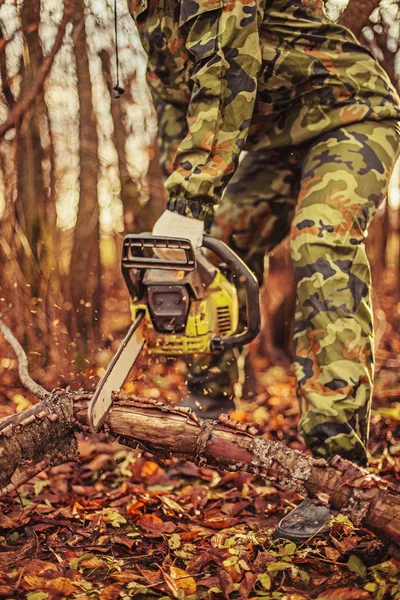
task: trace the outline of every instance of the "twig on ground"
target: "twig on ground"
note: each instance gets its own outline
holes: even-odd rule
[[[9,328],[4,323],[1,318],[11,310],[10,306],[4,313],[0,314],[0,330],[7,342],[10,344],[14,351],[18,361],[19,376],[23,385],[33,394],[42,400],[50,398],[51,394],[44,388],[30,377],[28,369],[28,361],[26,353],[19,342]]]

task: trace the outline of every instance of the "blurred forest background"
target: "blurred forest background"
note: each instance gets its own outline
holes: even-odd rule
[[[55,386],[90,389],[97,381],[130,324],[129,298],[120,274],[120,248],[124,233],[150,230],[165,201],[155,142],[157,125],[146,84],[145,57],[124,0],[117,0],[122,97],[114,100],[112,86],[117,81],[113,15],[114,0],[0,0],[0,314],[13,305],[5,320],[27,351],[33,377],[49,390]],[[58,600],[62,598],[112,600],[147,596],[194,600],[231,598],[281,600],[400,600],[400,561],[388,554],[385,545],[367,529],[355,527],[343,513],[334,520],[328,539],[317,539],[297,547],[271,539],[272,529],[283,515],[301,499],[298,493],[280,490],[274,484],[241,471],[230,473],[177,460],[155,462],[151,454],[130,450],[102,435],[79,438],[80,463],[68,463],[51,468],[0,501],[0,597],[30,600]],[[370,472],[398,485],[400,469],[400,167],[396,167],[388,199],[380,208],[368,236],[368,250],[372,266],[378,354],[370,444]],[[293,281],[286,242],[266,259],[269,264],[262,292],[263,327],[251,350],[251,365],[243,353],[239,365],[248,367],[246,381],[242,367],[236,397],[253,395],[252,402],[236,402],[233,416],[241,422],[255,424],[262,438],[283,441],[290,449],[306,450],[297,430],[299,410],[290,364]],[[345,23],[381,62],[396,86],[400,90],[400,0],[329,0],[325,3],[331,17]],[[184,392],[181,360],[172,366],[161,359],[149,368],[144,356],[133,380],[124,385],[128,393],[178,403]],[[0,336],[0,418],[28,408],[33,398],[20,384],[14,353]]]
[[[12,303],[15,309],[6,317],[29,354],[30,363],[55,384],[75,383],[80,374],[96,378],[109,357],[108,346],[126,329],[129,320],[128,299],[119,272],[120,243],[125,233],[149,230],[164,206],[164,194],[155,145],[156,121],[145,79],[145,57],[124,0],[117,0],[121,82],[127,92],[118,100],[114,100],[112,86],[116,80],[113,12],[114,0],[0,0],[0,254],[1,274],[0,311]],[[329,0],[326,5],[330,16],[346,24],[377,56],[398,88],[400,80],[400,13],[398,0]],[[263,302],[265,326],[259,341],[260,352],[284,360],[289,347],[287,324],[290,318],[292,280],[284,244],[270,260],[269,278],[279,277],[280,285],[264,285]],[[400,299],[399,250],[400,175],[398,168],[392,181],[389,199],[380,209],[370,235],[369,248],[374,273],[380,277],[379,291],[390,289]],[[376,302],[378,332],[387,325],[378,296]],[[2,358],[0,367],[3,372],[16,365],[12,359]]]

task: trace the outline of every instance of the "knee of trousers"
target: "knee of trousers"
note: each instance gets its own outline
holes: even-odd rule
[[[304,256],[311,255],[323,256],[328,255],[353,255],[359,247],[364,247],[368,226],[376,210],[370,203],[366,202],[363,209],[359,208],[353,212],[351,208],[339,210],[325,205],[321,202],[315,202],[299,209],[294,218],[290,230],[290,249],[293,262],[300,262]]]
[[[291,239],[290,247],[294,273],[294,277],[298,295],[304,296],[315,292],[321,297],[336,303],[338,307],[344,303],[345,312],[358,310],[361,301],[365,300],[370,303],[369,295],[371,283],[370,267],[364,244],[352,244],[350,239],[344,242],[332,236],[319,237],[314,235],[302,234]]]

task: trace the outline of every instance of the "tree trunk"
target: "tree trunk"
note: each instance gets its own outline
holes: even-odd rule
[[[370,25],[369,17],[374,10],[379,4],[379,0],[350,0],[347,6],[339,17],[339,23],[345,26],[353,32],[360,41],[362,38],[362,29],[366,26]]]
[[[369,47],[376,55],[376,50],[379,50],[383,57],[380,61],[383,67],[388,74],[393,84],[398,88],[399,81],[395,74],[396,70],[395,66],[396,52],[392,52],[388,50],[386,45],[387,35],[387,28],[384,28],[381,34],[374,33],[374,41],[372,45],[364,38],[363,31],[365,27],[372,28],[373,24],[369,19],[370,15],[380,4],[379,0],[351,0],[339,18],[339,22],[351,30],[360,42],[362,44]]]
[[[76,0],[73,18],[73,32],[79,102],[80,178],[79,176],[80,190],[79,203],[70,270],[70,287],[73,310],[71,316],[71,330],[76,340],[78,367],[82,367],[83,361],[87,353],[88,340],[96,339],[99,329],[101,290],[101,274],[99,240],[100,236],[99,221],[99,209],[97,195],[97,177],[100,170],[98,156],[98,142],[93,104],[85,26],[85,0]]]
[[[148,172],[146,178],[149,191],[149,199],[145,206],[140,205],[140,191],[137,182],[133,181],[128,171],[125,151],[126,131],[123,123],[124,119],[124,113],[123,109],[124,103],[135,103],[135,98],[131,96],[130,82],[123,97],[119,99],[113,98],[112,80],[109,55],[104,49],[100,55],[102,63],[104,78],[110,91],[111,101],[111,110],[114,126],[114,139],[117,152],[121,186],[121,200],[123,204],[125,229],[126,233],[131,233],[151,230],[155,221],[164,209],[166,202],[166,193],[163,184],[157,149],[156,141],[149,150],[151,154]]]
[[[19,259],[28,283],[34,286],[33,296],[39,296],[39,282],[32,272],[40,257],[42,233],[41,217],[43,212],[40,208],[45,202],[45,194],[42,167],[44,156],[40,130],[41,122],[43,118],[43,90],[38,95],[33,106],[26,114],[17,130],[18,140],[17,166],[18,180],[18,200],[16,204],[17,219],[26,237],[26,241],[29,246],[30,253],[22,248]],[[24,2],[21,12],[21,19],[25,40],[21,73],[21,92],[23,96],[31,87],[37,76],[38,68],[43,59],[43,54],[39,34],[40,10],[40,0],[32,0]]]
[[[104,49],[100,54],[104,78],[110,93],[111,105],[110,105],[114,128],[114,141],[118,157],[118,165],[121,189],[120,194],[124,212],[125,233],[133,233],[137,231],[136,222],[136,216],[140,209],[140,192],[137,182],[133,181],[127,167],[125,151],[125,147],[127,136],[126,130],[124,124],[123,98],[116,99],[114,96],[111,71],[110,54]]]
[[[232,471],[242,470],[266,478],[274,478],[282,487],[314,497],[323,493],[333,507],[348,515],[357,526],[361,524],[400,545],[400,493],[388,483],[346,460],[336,457],[329,463],[290,449],[279,443],[257,437],[255,428],[241,424],[223,415],[216,421],[198,419],[189,409],[168,407],[157,401],[137,400],[116,397],[106,425],[106,430],[113,436],[118,436],[121,443],[131,446],[139,444],[157,456],[165,458],[175,456]],[[2,494],[9,493],[45,468],[76,458],[75,431],[87,431],[86,418],[89,395],[58,392],[47,397],[32,408],[4,419],[0,426],[0,489]]]
[[[71,17],[74,7],[74,0],[65,0],[64,5],[64,13],[52,48],[41,64],[36,78],[31,87],[17,102],[5,121],[0,126],[0,139],[8,131],[17,125],[22,117],[35,101],[38,94],[42,91],[44,84],[53,64],[55,57],[62,45],[66,29]]]
[[[12,247],[15,252],[15,258],[22,273],[27,294],[23,313],[20,318],[31,327],[26,328],[26,337],[31,348],[36,347],[39,338],[44,344],[43,353],[48,361],[50,352],[50,324],[54,317],[54,298],[49,298],[52,260],[54,249],[53,238],[55,230],[55,208],[50,205],[51,199],[46,188],[43,167],[46,155],[44,138],[48,124],[43,89],[36,95],[35,101],[16,125],[16,154],[17,198],[11,209],[15,211],[15,226]],[[39,34],[40,12],[40,0],[32,0],[23,4],[21,11],[21,21],[24,34],[24,46],[21,73],[21,95],[26,97],[38,77],[44,58]]]

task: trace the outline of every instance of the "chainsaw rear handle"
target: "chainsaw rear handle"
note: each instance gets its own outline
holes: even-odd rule
[[[203,247],[211,251],[227,265],[235,279],[244,287],[246,294],[246,313],[247,325],[243,332],[237,332],[230,336],[214,336],[211,341],[211,349],[214,351],[220,351],[231,347],[242,346],[250,343],[258,334],[260,330],[261,321],[260,312],[259,287],[256,277],[243,261],[239,258],[237,254],[232,250],[222,241],[207,234],[203,235]]]

